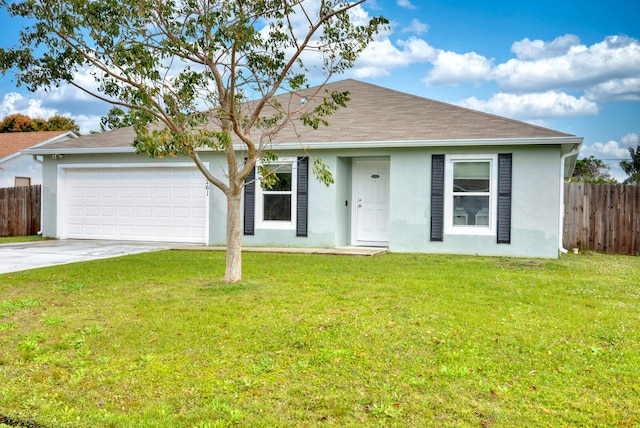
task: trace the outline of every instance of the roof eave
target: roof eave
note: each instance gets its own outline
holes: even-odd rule
[[[61,140],[75,138],[79,138],[79,137],[75,132],[71,131],[67,131],[63,133],[47,140],[37,144],[29,148],[35,148],[43,146],[57,142]]]
[[[110,147],[106,148],[102,147],[98,148],[32,148],[22,151],[23,154],[34,155],[68,155],[91,154],[116,154],[135,153],[135,149],[131,146],[127,147]]]
[[[340,149],[405,148],[430,147],[460,147],[503,146],[552,145],[560,145],[562,149],[562,154],[567,153],[581,145],[583,138],[572,136],[559,136],[557,137],[508,138],[482,139],[420,140],[381,141],[305,142],[291,142],[274,144],[274,150],[294,150],[302,148],[316,150]],[[90,148],[48,148],[44,147],[38,148],[30,148],[21,153],[33,155],[98,154],[116,154],[135,153],[133,146]],[[244,145],[237,145],[236,150],[244,150]],[[211,149],[203,149],[203,151],[214,151]]]
[[[274,144],[274,149],[285,150],[298,149],[302,147],[320,150],[323,149],[344,149],[367,148],[401,148],[424,147],[455,147],[478,146],[504,146],[515,145],[519,146],[534,145],[559,145],[563,146],[563,152],[569,152],[574,146],[582,143],[583,138],[574,136],[559,136],[557,137],[510,138],[474,139],[419,140],[381,141],[353,142],[306,142],[284,143]]]

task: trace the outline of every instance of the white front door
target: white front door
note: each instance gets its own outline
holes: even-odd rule
[[[384,158],[370,159],[355,159],[353,163],[353,232],[352,240],[354,245],[363,245],[386,246],[389,240],[389,158]]]

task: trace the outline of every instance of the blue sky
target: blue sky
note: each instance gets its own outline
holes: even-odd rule
[[[367,0],[360,12],[361,18],[382,14],[391,21],[391,29],[380,35],[346,76],[402,91],[537,124],[584,137],[582,156],[594,155],[611,165],[613,175],[620,180],[626,178],[618,167],[619,159],[628,158],[627,147],[636,147],[640,134],[640,5],[637,1],[600,2],[588,1],[490,1]],[[17,112],[46,118],[56,113],[74,117],[84,133],[99,129],[99,120],[111,107],[65,86],[49,93],[30,93],[16,86],[8,74],[0,82],[0,117]],[[7,47],[15,43],[21,22],[10,18],[0,9],[0,45]]]

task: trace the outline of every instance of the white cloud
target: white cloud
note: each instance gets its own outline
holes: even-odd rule
[[[623,147],[620,143],[614,140],[610,140],[605,143],[599,142],[594,143],[584,150],[591,155],[593,154],[596,158],[609,159],[625,159],[629,158],[629,152],[627,147]]]
[[[492,64],[493,60],[484,57],[474,52],[459,54],[454,52],[438,50],[437,49],[435,59],[431,60],[433,68],[422,81],[424,83],[428,85],[445,85],[458,84],[470,81],[489,80],[491,76]]]
[[[80,133],[84,134],[88,134],[92,131],[100,131],[100,127],[101,119],[103,115],[84,115],[67,115],[72,117],[78,125],[80,129]],[[106,115],[107,111],[103,114]]]
[[[20,94],[12,92],[4,95],[2,102],[0,104],[0,114],[4,117],[13,114],[19,113],[34,118],[48,119],[57,113],[57,110],[50,108],[42,107],[43,99],[27,98]]]
[[[640,101],[640,77],[635,78],[615,79],[595,85],[586,91],[586,98],[592,100],[602,102],[635,101]]]
[[[631,147],[636,148],[638,143],[640,143],[640,135],[635,133],[631,133],[624,136],[623,136],[621,140],[624,147],[631,148]]]
[[[370,21],[371,17],[367,11],[360,5],[359,5],[349,10],[349,15],[351,22],[355,25],[368,25],[369,21]],[[319,10],[320,5],[318,2],[317,10]],[[306,29],[308,30],[308,23],[306,20],[307,25]]]
[[[417,7],[413,5],[410,1],[411,0],[397,0],[397,5],[401,7],[413,10],[417,9]]]
[[[401,49],[395,48],[390,40],[392,32],[389,26],[381,26],[375,38],[360,56],[353,69],[349,70],[346,74],[361,78],[387,76],[390,69],[404,63],[408,65],[407,60],[398,57],[409,55],[401,53]],[[304,64],[304,70],[300,69],[295,65],[294,70],[305,73],[312,84],[319,83],[325,80],[324,59],[316,48],[322,44],[320,40],[321,29],[310,39],[308,47],[302,54],[300,58]],[[289,17],[293,33],[300,39],[304,38],[308,33],[312,20],[316,19],[321,5],[320,0],[306,0],[294,7],[297,11]],[[361,5],[357,5],[348,11],[352,25],[367,26],[371,19],[371,15]],[[259,32],[266,38],[270,30],[269,21],[265,20]],[[285,53],[287,57],[291,57],[295,52],[295,47],[288,47]],[[369,8],[379,8],[374,2],[368,3]],[[388,56],[387,58],[379,56],[382,55]]]
[[[519,59],[512,59],[494,68],[493,76],[502,90],[524,92],[543,91],[551,89],[556,90],[568,88],[586,90],[595,85],[611,80],[637,77],[640,66],[640,41],[626,36],[608,36],[603,42],[597,43],[589,47],[575,43],[571,36],[564,36],[548,44],[526,41],[517,42],[512,49],[519,55]],[[557,54],[565,50],[564,55]]]
[[[422,39],[412,37],[407,40],[400,40],[394,45],[389,38],[374,41],[368,46],[357,61],[356,66],[352,72],[356,78],[372,78],[390,75],[391,70],[395,68],[408,66],[414,63],[420,63],[428,61],[434,57],[435,50]]]
[[[582,97],[578,98],[562,92],[548,91],[543,93],[517,94],[499,93],[486,100],[482,100],[472,97],[462,100],[458,104],[465,107],[508,117],[531,121],[537,119],[553,117],[561,117],[598,114],[599,110],[598,105]]]
[[[609,160],[621,160],[630,159],[629,148],[636,148],[640,137],[640,135],[635,133],[630,133],[622,137],[620,141],[612,140],[605,142],[596,142],[589,145],[582,145],[580,153],[580,157],[586,157],[593,156],[598,159]]]
[[[525,94],[529,99],[533,93],[560,93],[581,91],[584,95],[567,104],[567,97],[561,98],[564,103],[559,110],[561,115],[567,115],[568,112],[585,110],[592,114],[598,105],[605,103],[640,100],[640,40],[623,35],[606,37],[603,41],[589,46],[582,45],[576,35],[567,34],[550,41],[524,39],[513,44],[511,50],[517,57],[495,66],[493,59],[489,59],[475,52],[460,53],[431,48],[433,52],[427,60],[434,66],[421,81],[428,86],[453,85],[470,82],[495,81],[503,93],[499,98],[508,93]]]
[[[578,37],[574,35],[568,34],[557,38],[550,42],[545,42],[538,39],[533,41],[527,38],[517,42],[513,43],[511,50],[521,60],[535,60],[560,56],[568,53],[571,47],[579,45],[580,41]]]
[[[408,33],[406,32],[413,33],[420,35],[426,33],[429,29],[429,25],[421,22],[417,19],[413,19],[409,25],[404,27],[401,31],[404,33]]]

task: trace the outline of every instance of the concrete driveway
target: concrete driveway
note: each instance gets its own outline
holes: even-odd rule
[[[169,243],[90,240],[44,240],[32,242],[5,244],[0,244],[0,274],[20,271],[43,267],[108,258],[140,253],[165,250],[184,246],[184,244]]]

